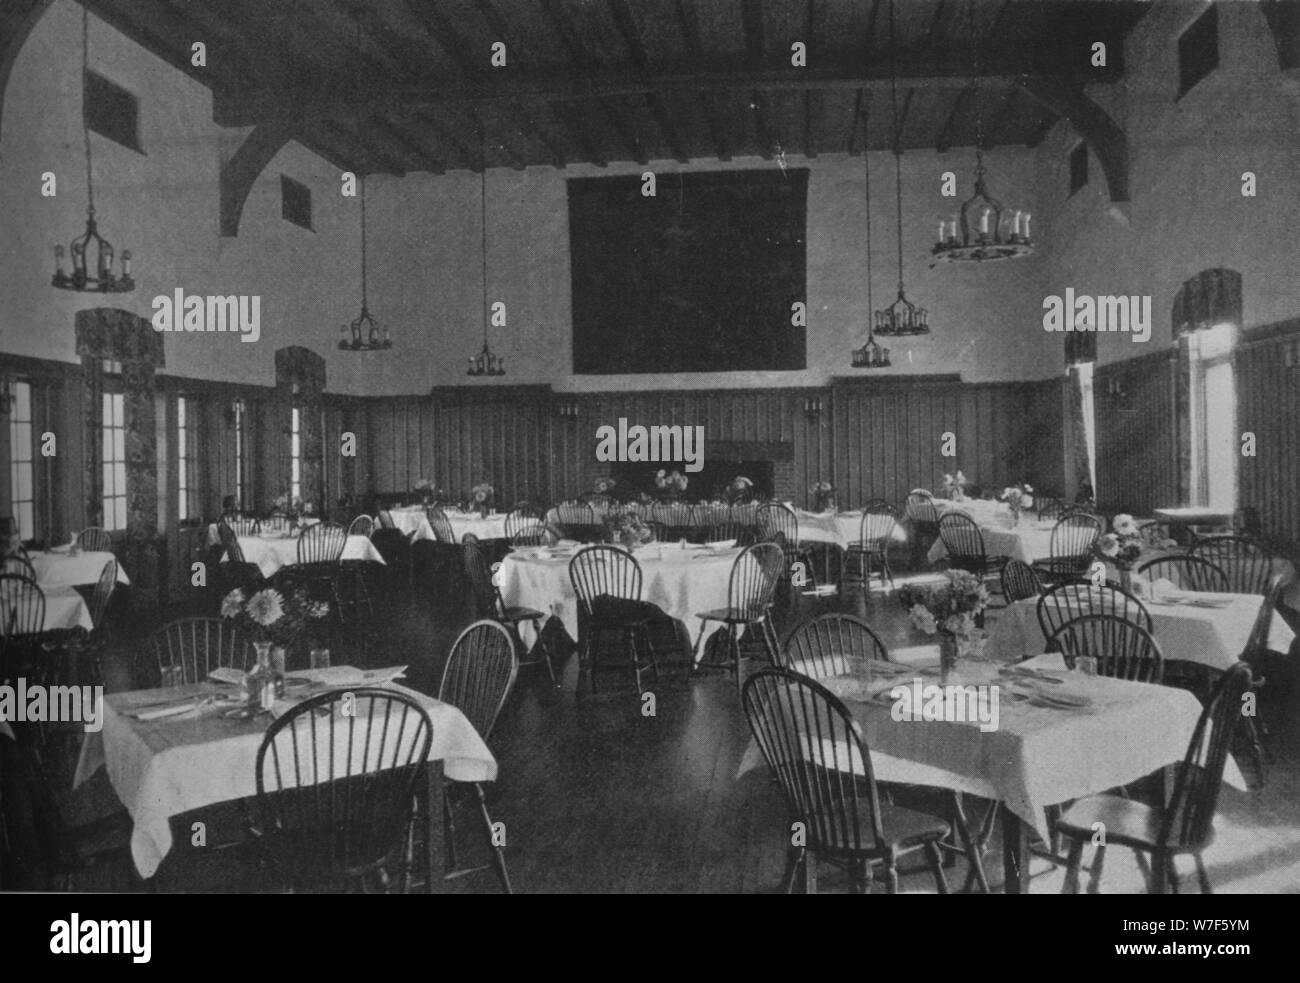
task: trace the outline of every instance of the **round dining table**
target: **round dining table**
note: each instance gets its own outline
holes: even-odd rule
[[[658,606],[665,614],[684,625],[693,644],[700,630],[699,613],[727,606],[730,572],[741,548],[685,544],[652,544],[635,549],[633,554],[642,571],[642,600]],[[578,603],[569,574],[569,562],[580,547],[563,545],[552,547],[516,548],[503,559],[496,577],[505,605],[528,607],[546,612],[558,618],[573,639],[578,636]],[[521,632],[532,632],[529,625],[521,625]],[[525,633],[524,642],[531,645],[533,639]]]

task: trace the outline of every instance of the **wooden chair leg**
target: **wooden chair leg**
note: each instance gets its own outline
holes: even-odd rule
[[[808,895],[814,895],[818,893],[817,859],[814,853],[804,851],[803,864],[803,875],[804,893]]]
[[[898,893],[898,880],[897,859],[891,850],[886,854],[883,863],[885,875],[886,892],[892,895]]]
[[[936,883],[936,887],[939,894],[946,895],[951,892],[943,869],[943,860],[942,853],[936,841],[926,842],[926,852],[929,857]],[[987,893],[987,884],[983,889]]]
[[[474,786],[479,802],[479,806],[484,822],[489,850],[491,850],[498,877],[506,894],[513,894],[512,888],[508,874],[504,852],[504,847],[496,842],[495,829],[486,805],[486,796],[481,783],[475,782]]]
[[[782,894],[793,894],[796,879],[800,871],[800,866],[803,862],[805,857],[805,848],[791,846],[787,852],[787,864],[782,880]]]
[[[1081,839],[1071,839],[1066,874],[1062,888],[1062,894],[1079,894],[1079,875],[1082,859],[1084,844]]]
[[[442,797],[442,804],[444,820],[444,830],[446,865],[446,869],[449,873],[459,868],[456,851],[455,822],[450,797],[450,786],[444,786]]]
[[[1099,885],[1104,868],[1106,849],[1105,845],[1098,845],[1094,853],[1087,893],[1094,895],[1098,893]]]
[[[1201,890],[1203,894],[1214,894],[1213,889],[1204,863],[1202,854],[1198,851],[1195,855],[1195,862]]]
[[[1162,895],[1168,893],[1169,871],[1169,856],[1162,851],[1156,850],[1152,858],[1152,874],[1149,887],[1149,893]]]

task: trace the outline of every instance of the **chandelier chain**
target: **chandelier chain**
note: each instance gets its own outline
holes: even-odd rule
[[[981,179],[984,174],[983,152],[984,140],[984,133],[979,81],[980,53],[980,44],[976,26],[975,0],[971,0],[969,7],[969,32],[972,40],[973,50],[973,83],[972,94],[975,104],[976,126],[976,135],[977,179]]]
[[[91,142],[89,135],[89,128],[86,118],[86,108],[84,104],[86,89],[86,79],[89,69],[88,43],[89,25],[89,16],[88,9],[83,5],[82,60],[83,71],[82,75],[83,93],[82,122],[87,181],[88,201],[88,215],[92,218],[95,214],[93,188]]]
[[[898,277],[898,287],[900,296],[904,291],[903,262],[901,171],[901,158],[902,154],[897,95],[895,12],[894,0],[890,0],[889,11],[890,43],[891,98],[893,122],[893,144],[896,166],[897,251]]]
[[[364,173],[359,176],[361,195],[361,261],[362,283],[362,312],[367,311],[368,305],[367,274],[367,222],[366,199],[366,182]]]
[[[484,340],[485,347],[488,342],[488,330],[489,318],[487,276],[487,234],[486,211],[486,187],[487,175],[486,152],[486,135],[485,128],[480,125],[480,133],[481,217],[481,275]]]

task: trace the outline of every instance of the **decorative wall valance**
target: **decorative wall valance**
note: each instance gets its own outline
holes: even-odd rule
[[[1203,271],[1185,281],[1175,297],[1172,309],[1172,324],[1174,337],[1228,322],[1240,327],[1242,323],[1242,278],[1240,273],[1229,269],[1220,268]]]
[[[110,308],[95,308],[76,312],[75,319],[76,352],[80,357],[129,363],[143,363],[158,368],[165,366],[162,334],[154,330],[149,320],[129,311]]]
[[[286,393],[294,396],[317,397],[322,395],[326,386],[326,365],[323,357],[304,347],[291,346],[279,349],[275,353],[276,387]]]

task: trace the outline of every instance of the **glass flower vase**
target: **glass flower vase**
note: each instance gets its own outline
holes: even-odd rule
[[[250,707],[262,710],[269,710],[274,703],[275,695],[275,682],[271,662],[271,652],[272,646],[269,641],[256,641],[254,645],[257,661],[255,666],[245,674],[241,688],[241,696]]]
[[[948,632],[940,632],[940,669],[942,678],[945,683],[956,673],[959,658],[958,645],[958,639],[956,635]]]

